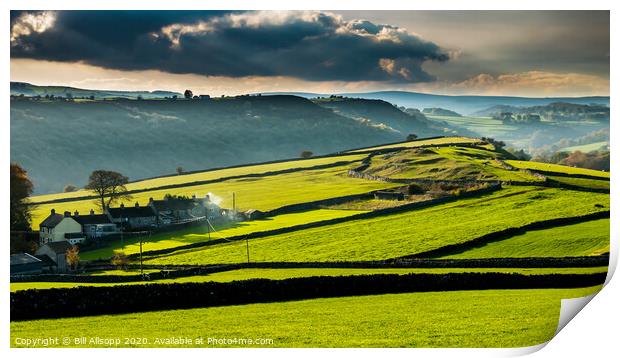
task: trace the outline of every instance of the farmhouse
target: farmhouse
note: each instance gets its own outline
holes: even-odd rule
[[[117,225],[113,223],[108,215],[104,214],[94,214],[94,210],[91,210],[89,215],[79,215],[79,211],[75,211],[72,218],[82,226],[82,232],[87,239],[98,239],[110,235],[119,233]]]
[[[45,244],[51,242],[67,241],[67,234],[82,234],[82,227],[75,219],[71,217],[70,212],[66,211],[63,215],[56,213],[54,209],[51,209],[51,213],[40,225],[40,244]]]
[[[10,275],[34,274],[38,274],[42,272],[43,268],[43,261],[36,257],[27,253],[21,253],[19,254],[14,254],[10,255]]]
[[[178,197],[173,197],[167,196],[162,200],[153,200],[153,198],[149,198],[149,206],[156,212],[158,220],[158,225],[168,225],[190,221],[196,219],[196,217],[193,212],[198,205],[196,201],[193,199]]]
[[[151,206],[140,206],[137,202],[134,207],[125,207],[123,203],[117,208],[106,208],[106,214],[112,222],[119,225],[122,230],[129,229],[129,230],[148,229],[152,229],[158,226],[157,214]]]
[[[66,239],[61,241],[47,243],[39,247],[36,252],[36,256],[47,256],[56,266],[56,272],[62,273],[67,271],[66,257],[66,253],[72,246]]]

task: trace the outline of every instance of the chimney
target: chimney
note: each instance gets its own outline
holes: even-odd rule
[[[70,217],[71,215],[70,211],[65,211],[64,214],[65,217]]]
[[[90,215],[94,215],[94,210],[92,209],[90,209]]]
[[[55,213],[55,209],[52,208],[51,211],[51,215],[55,215],[56,211]]]
[[[79,216],[79,212],[76,210],[75,209],[74,216],[78,217],[76,216]]]
[[[139,208],[139,204],[137,201],[135,204],[136,209],[138,206]]]

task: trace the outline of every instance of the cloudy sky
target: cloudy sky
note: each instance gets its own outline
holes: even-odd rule
[[[385,90],[408,90],[444,94],[470,94],[536,96],[609,95],[609,12],[557,11],[347,11],[244,12],[202,11],[12,11],[11,16],[11,80],[44,85],[61,85],[97,89],[146,90],[162,89],[180,91],[190,87],[194,92],[214,95],[277,91],[297,91],[327,93]]]

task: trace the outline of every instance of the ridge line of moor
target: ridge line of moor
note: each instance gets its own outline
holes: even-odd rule
[[[195,181],[190,182],[164,185],[140,189],[128,190],[127,194],[133,194],[168,189],[178,188],[202,185],[222,182],[232,180],[247,178],[265,177],[291,173],[308,170],[319,170],[342,166],[362,161],[364,158],[355,160],[334,162],[334,163],[321,164],[309,167],[297,167],[259,173],[254,173],[242,174],[218,178]],[[44,201],[30,202],[29,205],[38,205],[58,203],[78,201],[85,200],[96,199],[99,197],[95,195],[85,195],[85,196],[62,198]],[[137,183],[141,181],[131,182],[133,183]],[[144,181],[149,180],[153,180],[151,179],[145,179]]]

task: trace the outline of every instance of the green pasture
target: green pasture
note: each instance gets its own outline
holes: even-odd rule
[[[134,194],[132,200],[125,201],[126,206],[137,202],[141,205],[147,205],[150,197],[161,200],[166,194],[203,197],[210,193],[213,200],[221,200],[221,206],[225,208],[232,208],[232,194],[236,194],[236,208],[240,211],[255,209],[266,211],[289,205],[349,195],[366,193],[375,190],[395,187],[401,184],[381,182],[349,177],[346,173],[352,165],[319,170],[305,171],[255,178],[245,178],[216,183],[182,187],[171,189],[150,191]],[[37,205],[33,211],[33,227],[38,228],[39,223],[48,216],[52,207],[58,212],[78,210],[82,214],[88,213],[91,208],[97,210],[93,200],[81,200],[69,202]]]
[[[249,242],[250,260],[254,262],[304,261],[340,261],[379,260],[421,253],[448,245],[466,242],[486,234],[543,220],[582,215],[609,209],[609,195],[548,188],[511,187],[490,194],[426,208],[361,220],[353,220],[343,223],[251,240]],[[247,261],[246,242],[234,242],[196,249],[181,251],[148,259],[147,263],[168,265],[187,264],[239,263]]]
[[[444,137],[446,138],[425,139],[406,142],[388,145],[360,149],[351,151],[352,153],[394,148],[413,148],[422,146],[433,145],[439,145],[453,143],[456,145],[463,143],[477,143],[481,141],[475,138],[463,137]]]
[[[276,171],[298,168],[304,168],[341,162],[348,162],[361,160],[367,155],[361,154],[356,155],[338,156],[321,158],[299,159],[276,163],[251,165],[189,174],[173,175],[159,178],[142,180],[133,182],[126,185],[128,190],[139,190],[150,189],[168,185],[184,184],[199,181],[213,180],[227,177],[254,174],[259,174]],[[32,203],[69,198],[74,198],[93,195],[92,191],[82,189],[74,192],[66,193],[45,194],[31,197]]]
[[[188,228],[176,231],[159,233],[151,236],[127,237],[124,241],[124,245],[118,240],[114,242],[110,246],[95,250],[82,252],[80,256],[82,260],[109,259],[117,250],[129,254],[138,253],[140,249],[139,240],[144,240],[143,251],[165,249],[198,242],[203,242],[213,239],[223,238],[294,226],[326,220],[345,217],[365,212],[357,210],[343,210],[319,209],[303,212],[280,215],[263,219],[215,225],[214,230],[206,225]]]
[[[476,248],[457,254],[445,256],[444,258],[466,259],[473,258],[536,257],[554,257],[598,255],[609,252],[610,246],[610,219],[601,219],[577,224],[555,227],[547,229],[529,231],[523,234],[508,238],[504,240],[489,243],[482,247]]]
[[[567,174],[575,174],[586,175],[604,178],[609,178],[611,173],[607,172],[601,171],[596,170],[572,167],[555,164],[546,163],[529,161],[507,160],[506,162],[513,167],[523,169],[538,170],[542,171],[562,173]]]
[[[564,184],[568,184],[585,188],[598,189],[605,189],[610,190],[610,180],[601,180],[581,178],[570,177],[558,176],[551,176],[547,175],[548,178]]]
[[[541,180],[533,176],[523,172],[507,170],[494,160],[502,157],[499,153],[476,148],[460,147],[441,147],[437,148],[414,149],[374,156],[370,166],[365,172],[370,174],[393,178],[430,178],[438,180],[491,180],[536,182]]]
[[[562,299],[586,296],[599,291],[601,286],[588,288],[568,289],[491,290],[416,293],[330,298],[272,303],[111,315],[16,322],[10,324],[11,347],[17,347],[18,338],[70,337],[70,346],[76,346],[74,337],[120,338],[122,347],[184,347],[154,341],[158,338],[177,337],[204,338],[204,345],[191,344],[190,346],[215,347],[206,343],[208,338],[236,338],[267,339],[268,345],[248,345],[244,342],[225,346],[260,347],[522,347],[540,344],[551,339],[557,327]],[[146,338],[144,346],[124,338]]]

